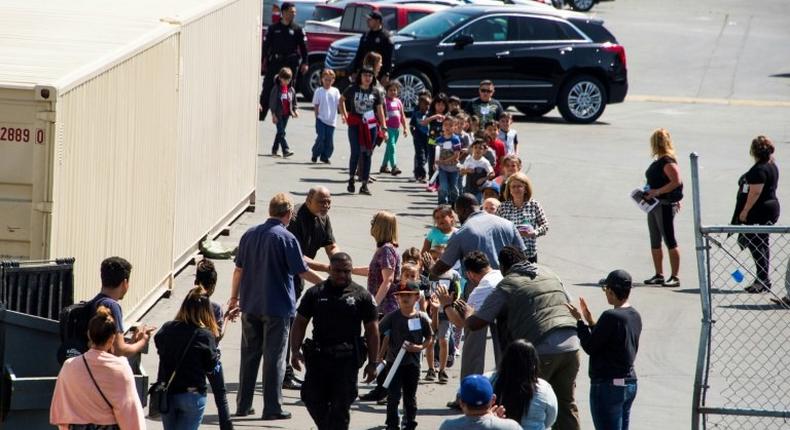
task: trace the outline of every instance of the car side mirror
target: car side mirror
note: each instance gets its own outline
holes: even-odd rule
[[[462,35],[464,34],[457,36],[454,40],[454,44],[456,49],[462,49],[466,46],[474,43],[474,40],[472,36],[468,35]]]

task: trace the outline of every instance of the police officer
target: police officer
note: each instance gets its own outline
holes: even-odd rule
[[[357,73],[362,67],[365,56],[370,52],[376,52],[382,56],[382,66],[378,76],[375,77],[385,84],[389,81],[389,76],[392,66],[392,55],[394,47],[388,31],[384,29],[382,24],[383,18],[380,12],[373,10],[367,15],[368,32],[362,35],[358,49],[350,67],[349,73],[353,74]]]
[[[301,363],[305,364],[306,372],[301,391],[301,398],[319,430],[349,429],[350,407],[357,395],[358,369],[367,357],[368,363],[364,370],[366,382],[371,382],[375,377],[379,344],[377,313],[373,299],[366,289],[351,280],[352,262],[348,254],[340,252],[332,255],[330,259],[329,276],[327,280],[307,290],[301,300],[291,332],[291,363],[295,369],[301,370]],[[313,323],[312,339],[303,340],[307,326],[311,318]],[[361,325],[365,328],[365,343],[360,339]]]
[[[291,86],[296,87],[298,69],[303,75],[308,70],[306,38],[301,27],[294,22],[296,12],[295,5],[290,2],[282,2],[280,21],[268,27],[262,47],[262,58],[266,60],[266,72],[263,84],[263,90],[260,97],[260,105],[259,120],[264,121],[269,108],[269,99],[277,74],[282,67],[290,67],[294,77],[291,82]]]

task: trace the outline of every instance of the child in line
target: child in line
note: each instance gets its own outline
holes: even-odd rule
[[[455,213],[450,205],[443,204],[435,208],[432,215],[434,222],[434,226],[426,234],[421,253],[430,252],[432,258],[436,261],[447,245],[450,237],[457,231]]]
[[[319,158],[324,164],[330,164],[330,159],[334,149],[333,141],[333,137],[335,129],[340,97],[340,93],[338,89],[332,86],[335,80],[335,72],[331,69],[327,69],[322,70],[321,77],[322,87],[318,88],[314,93],[312,101],[316,118],[316,138],[315,143],[312,148],[312,154],[311,161],[315,164]]]
[[[278,156],[278,152],[281,146],[284,159],[285,158],[292,156],[294,152],[291,152],[286,139],[286,128],[290,117],[298,118],[297,102],[294,88],[288,85],[292,78],[292,73],[291,69],[287,67],[283,67],[279,72],[277,77],[278,82],[272,89],[269,100],[269,104],[272,117],[272,121],[276,126],[276,133],[272,148],[272,156]]]
[[[400,401],[402,396],[404,413],[403,422],[403,429],[412,430],[416,429],[417,403],[416,395],[420,373],[420,354],[432,341],[431,321],[426,313],[416,311],[415,306],[420,294],[419,284],[415,283],[409,283],[395,292],[399,305],[399,309],[389,313],[382,319],[379,325],[381,332],[385,335],[382,345],[386,345],[386,360],[392,364],[401,347],[405,348],[406,352],[398,368],[393,367],[389,372],[395,372],[388,389],[386,430],[401,430],[401,421],[398,411]],[[383,352],[380,352],[379,360],[383,359]]]
[[[501,174],[494,179],[495,182],[502,187],[509,177],[518,172],[521,171],[522,163],[521,159],[515,154],[511,154],[506,156],[502,161],[502,165]]]
[[[429,178],[433,178],[436,167],[436,139],[442,135],[444,119],[447,113],[448,102],[447,97],[444,93],[440,93],[433,101],[431,109],[431,115],[423,121],[429,127],[428,142],[427,158],[429,169]],[[428,191],[437,191],[438,187],[438,180],[428,186]]]
[[[461,105],[461,101],[459,97],[453,95],[448,98],[448,110],[451,115],[455,116],[462,112]]]
[[[425,183],[427,179],[425,165],[428,158],[428,152],[429,128],[427,119],[430,115],[431,98],[428,94],[419,96],[418,105],[412,114],[410,122],[410,126],[412,134],[414,147],[414,168],[413,172],[415,181],[419,183]]]
[[[493,198],[499,199],[501,196],[501,190],[499,186],[496,182],[492,181],[486,181],[482,187],[482,200]]]
[[[485,141],[481,139],[476,139],[473,143],[471,149],[471,156],[467,157],[460,170],[461,174],[466,176],[466,187],[465,191],[476,196],[478,202],[482,201],[482,186],[487,180],[494,177],[494,170],[491,164],[484,156],[486,149]]]
[[[443,124],[442,135],[436,138],[436,146],[439,153],[436,164],[439,171],[438,180],[439,185],[438,196],[438,203],[453,205],[458,196],[458,168],[457,166],[460,155],[461,147],[460,138],[454,132],[457,119],[453,116],[447,115],[443,120]]]
[[[223,367],[219,360],[216,367],[212,373],[206,374],[211,387],[218,413],[219,426],[221,430],[233,430],[233,425],[230,419],[229,405],[227,399]],[[208,297],[211,297],[214,293],[218,277],[213,262],[207,259],[203,259],[197,263],[195,280],[193,284],[201,286],[205,290]],[[226,319],[233,317],[228,314],[223,315],[222,306],[211,300],[212,313],[219,328],[219,335],[216,340],[218,352],[219,350],[219,343],[224,336],[225,324]]]
[[[494,171],[498,176],[500,173],[502,159],[507,155],[506,152],[504,143],[498,138],[498,125],[495,121],[491,120],[482,125],[488,140],[487,143],[490,148],[494,151],[495,155]]]
[[[517,131],[511,127],[513,122],[512,115],[508,112],[503,112],[498,119],[499,126],[498,137],[505,145],[505,151],[507,155],[518,154],[518,138]]]
[[[391,81],[386,87],[385,109],[387,132],[387,136],[385,153],[379,173],[391,173],[394,177],[403,172],[397,167],[396,156],[396,145],[399,135],[399,131],[402,126],[404,137],[408,137],[408,133],[407,124],[402,102],[399,98],[399,94],[401,87],[399,83],[395,81]]]
[[[497,198],[490,197],[485,199],[482,205],[482,209],[486,212],[490,214],[495,215],[501,203]]]

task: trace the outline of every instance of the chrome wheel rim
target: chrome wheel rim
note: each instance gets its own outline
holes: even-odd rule
[[[321,69],[319,68],[309,75],[309,86],[310,90],[314,93],[321,85],[322,87],[321,80]]]
[[[593,4],[593,0],[575,0],[574,3],[577,7],[578,8],[583,10],[587,10],[591,8]]]
[[[417,105],[419,93],[427,88],[426,87],[425,83],[417,76],[410,74],[405,74],[397,77],[395,80],[401,84],[401,92],[400,97],[404,106],[404,110],[409,111],[413,110]]]
[[[602,94],[599,86],[589,81],[582,81],[575,84],[571,89],[568,96],[568,106],[571,113],[576,117],[582,119],[587,119],[592,117],[600,111],[602,104]]]

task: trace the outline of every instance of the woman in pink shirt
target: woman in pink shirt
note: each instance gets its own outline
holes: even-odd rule
[[[88,326],[88,333],[92,348],[82,355],[68,360],[64,363],[57,380],[50,411],[50,422],[61,430],[72,428],[91,428],[132,430],[145,429],[144,413],[135,387],[133,373],[126,358],[115,356],[112,352],[116,327],[115,322],[108,308],[100,306]]]

